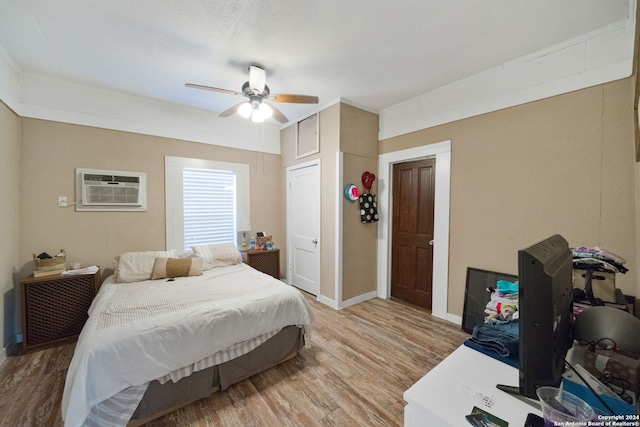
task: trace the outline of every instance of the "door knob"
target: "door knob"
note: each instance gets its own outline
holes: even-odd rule
[[[429,241],[429,245],[433,246],[434,244],[434,240],[433,239]]]
[[[318,241],[317,239],[313,239],[312,242],[314,245],[317,245]]]

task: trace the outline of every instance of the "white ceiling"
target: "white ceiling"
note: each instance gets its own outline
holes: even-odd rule
[[[186,88],[186,82],[238,90],[247,78],[247,66],[253,62],[267,69],[267,82],[272,92],[317,95],[323,104],[340,98],[375,112],[472,75],[627,19],[632,0],[326,0],[319,1],[291,0],[194,0],[190,1],[168,0],[0,0],[0,48],[21,74],[41,76],[93,87],[220,112],[242,100],[236,96]],[[277,104],[290,119],[313,111],[313,106]]]

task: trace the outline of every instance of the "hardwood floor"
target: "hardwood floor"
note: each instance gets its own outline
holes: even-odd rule
[[[315,317],[312,329],[311,346],[300,351],[299,356],[231,387],[149,423],[148,427],[212,426],[401,426],[403,422],[403,392],[460,345],[468,336],[457,326],[433,317],[425,310],[394,300],[375,299],[338,311],[317,302],[314,297],[308,297]],[[62,426],[60,407],[66,372],[73,353],[74,343],[49,349],[10,356],[0,367],[0,426]]]

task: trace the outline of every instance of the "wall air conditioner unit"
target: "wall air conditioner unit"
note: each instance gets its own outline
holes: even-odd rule
[[[146,173],[105,170],[88,169],[76,168],[76,211],[146,211]]]

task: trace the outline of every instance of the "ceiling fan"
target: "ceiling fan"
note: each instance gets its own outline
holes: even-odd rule
[[[264,102],[267,101],[290,103],[318,104],[319,100],[317,96],[300,95],[292,94],[271,94],[269,88],[266,84],[266,75],[264,69],[256,65],[249,66],[249,80],[243,84],[241,92],[213,87],[189,83],[184,84],[186,87],[207,90],[241,96],[249,98],[249,100],[237,104],[221,113],[219,117],[227,117],[237,112],[244,118],[251,118],[253,122],[259,123],[272,116],[279,122],[285,124],[288,120],[285,115],[279,110],[271,104]]]

